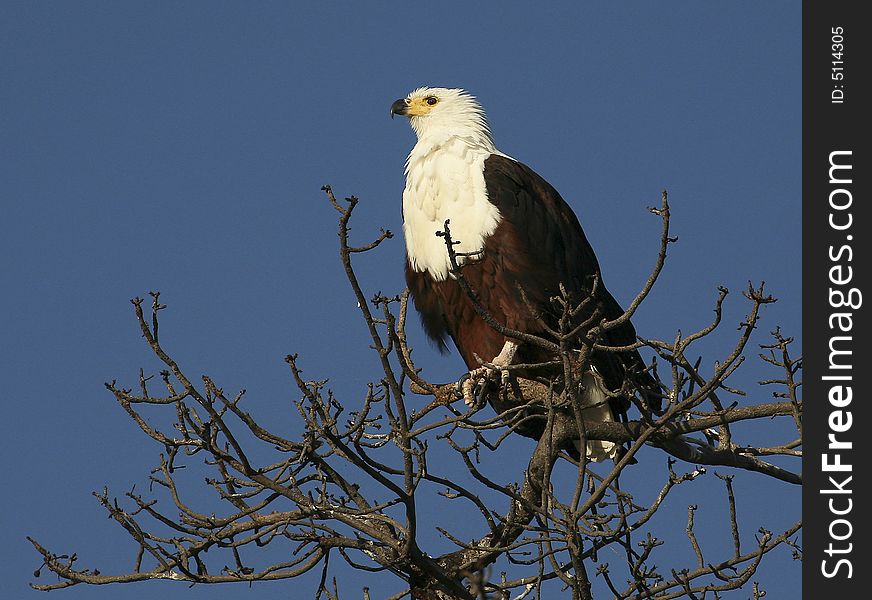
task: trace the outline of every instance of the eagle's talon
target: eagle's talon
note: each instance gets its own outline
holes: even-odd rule
[[[456,396],[464,399],[464,402],[468,405],[470,405],[469,397],[468,394],[467,385],[472,376],[471,372],[467,372],[456,382],[454,391]]]
[[[499,383],[504,386],[508,384],[510,374],[507,369],[496,368],[492,366],[483,365],[466,373],[458,381],[456,385],[462,396],[466,405],[471,407],[475,405],[476,396],[480,396],[483,392],[487,381],[497,381],[496,373],[499,373]]]
[[[457,381],[455,387],[457,392],[462,392],[462,387],[465,381],[470,378],[472,376],[470,372],[467,372]]]
[[[459,379],[455,385],[455,392],[457,396],[463,398],[464,402],[467,406],[472,407],[475,403],[475,397],[481,392],[480,369],[476,369],[466,373]]]
[[[504,389],[509,385],[510,379],[510,371],[507,369],[500,369],[500,376],[501,385]]]
[[[475,405],[476,389],[478,387],[470,373],[468,377],[462,382],[462,393],[465,404],[470,408]]]

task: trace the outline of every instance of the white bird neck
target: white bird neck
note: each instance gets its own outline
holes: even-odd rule
[[[488,128],[487,123],[483,118],[471,118],[467,120],[445,120],[433,117],[411,117],[410,123],[417,136],[417,142],[410,155],[425,155],[453,139],[461,140],[470,147],[478,149],[484,152],[493,153],[497,152],[493,139]]]

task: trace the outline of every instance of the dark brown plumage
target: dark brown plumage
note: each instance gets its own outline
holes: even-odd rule
[[[481,257],[462,266],[462,275],[477,294],[482,305],[497,321],[511,329],[539,335],[546,335],[541,323],[533,316],[521,296],[519,285],[548,327],[558,329],[559,308],[551,299],[559,295],[561,282],[576,304],[590,295],[595,279],[600,276],[593,299],[603,318],[615,319],[625,312],[602,283],[598,262],[576,216],[557,191],[530,168],[504,156],[493,154],[483,164],[488,198],[499,210],[502,219],[493,234],[486,238]],[[503,348],[506,338],[485,323],[475,311],[471,301],[454,278],[437,281],[427,272],[415,271],[407,261],[406,280],[427,333],[443,350],[447,350],[446,337],[452,339],[470,370],[480,367],[476,354],[484,360],[491,360]],[[646,395],[654,410],[660,410],[656,384],[651,376],[644,372],[645,366],[638,351],[620,352],[594,351],[589,362],[602,376],[606,387],[612,390],[620,389],[627,373],[631,373],[634,385]],[[636,329],[628,322],[605,333],[600,343],[613,346],[629,345],[636,341]],[[554,358],[540,349],[521,343],[513,363],[543,362]],[[609,402],[616,417],[624,417],[630,405],[626,397]],[[595,303],[588,303],[575,320],[579,324],[590,316]],[[550,373],[539,371],[519,374],[528,378],[539,378]],[[533,430],[530,436],[539,437]]]

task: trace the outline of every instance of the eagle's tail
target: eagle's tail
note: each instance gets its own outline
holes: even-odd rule
[[[581,383],[582,391],[582,416],[585,421],[598,422],[614,422],[615,418],[609,399],[609,395],[600,378],[589,371],[583,375]],[[609,441],[599,440],[587,440],[585,454],[588,461],[599,462],[606,460],[616,460],[620,458],[622,447],[618,444]],[[581,455],[581,440],[575,440],[575,448]]]

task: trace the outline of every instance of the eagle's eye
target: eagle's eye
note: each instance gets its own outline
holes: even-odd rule
[[[432,106],[438,103],[438,98],[434,96],[430,96],[426,97],[425,102],[430,106]]]

